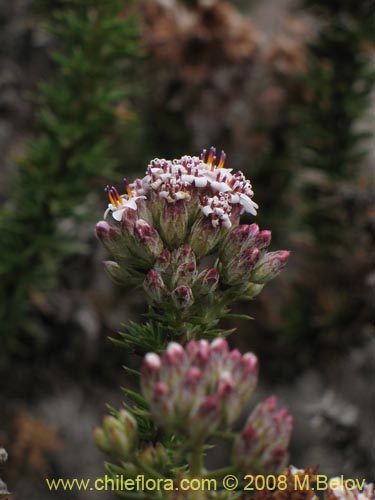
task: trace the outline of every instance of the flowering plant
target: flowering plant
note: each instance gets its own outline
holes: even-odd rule
[[[283,268],[289,257],[289,251],[268,252],[272,232],[261,229],[255,224],[240,224],[240,216],[245,212],[255,215],[258,207],[254,201],[251,184],[242,173],[225,167],[225,153],[216,161],[215,148],[197,157],[184,156],[177,160],[156,159],[151,162],[144,177],[130,184],[125,180],[126,194],[120,195],[115,187],[107,187],[109,204],[104,217],[96,226],[97,235],[113,259],[105,262],[106,271],[116,283],[140,287],[149,303],[148,320],[144,325],[132,324],[122,334],[122,343],[130,350],[144,356],[139,376],[141,394],[126,389],[129,402],[121,409],[104,418],[103,425],[95,430],[95,439],[99,448],[116,460],[117,464],[108,464],[107,469],[114,476],[132,480],[141,474],[150,479],[169,479],[175,493],[185,478],[220,478],[225,473],[250,474],[279,473],[287,464],[293,420],[286,409],[279,409],[274,395],[257,405],[248,417],[241,431],[235,432],[233,426],[244,411],[257,383],[258,361],[254,353],[241,354],[237,349],[230,350],[224,337],[232,332],[218,329],[218,319],[230,316],[230,304],[237,299],[253,299]],[[230,462],[225,469],[208,470],[206,457],[210,456],[213,438],[223,440],[229,450]],[[239,493],[220,489],[214,492],[185,491],[185,496],[234,498]],[[121,497],[147,498],[155,496],[155,491],[130,492],[120,491]],[[164,497],[171,493],[157,491],[157,495]]]
[[[242,354],[237,350],[230,350],[223,336],[231,333],[217,328],[218,319],[230,315],[229,306],[236,299],[252,299],[281,271],[289,256],[288,251],[268,252],[272,232],[261,229],[255,224],[240,224],[240,216],[245,212],[256,215],[258,206],[253,200],[252,183],[241,173],[225,167],[225,152],[217,162],[215,148],[196,157],[185,156],[177,160],[156,159],[151,162],[144,177],[130,184],[125,180],[125,194],[120,195],[116,187],[106,187],[109,203],[103,219],[96,226],[96,234],[112,257],[104,266],[112,279],[119,284],[137,286],[143,290],[149,305],[148,322],[143,325],[130,325],[122,335],[125,346],[144,356],[140,376],[141,394],[126,391],[133,403],[105,418],[102,427],[95,430],[96,442],[101,449],[121,462],[121,467],[110,465],[109,471],[129,477],[145,472],[152,477],[162,475],[177,480],[185,475],[210,475],[203,463],[208,449],[207,440],[215,436],[231,441],[233,470],[276,471],[286,465],[288,445],[292,428],[292,418],[286,410],[276,410],[276,398],[269,399],[259,405],[249,417],[242,432],[233,434],[232,427],[243,411],[257,383],[258,361],[253,353]]]
[[[110,201],[104,217],[112,216],[113,222],[106,220],[100,221],[96,227],[97,235],[113,259],[104,263],[106,270],[113,280],[120,284],[142,286],[150,307],[149,314],[150,322],[145,327],[144,336],[137,330],[136,336],[132,325],[124,336],[127,343],[143,353],[150,349],[161,352],[169,340],[177,340],[181,343],[200,338],[210,339],[226,333],[216,328],[219,318],[228,316],[230,303],[240,299],[251,299],[258,295],[266,283],[275,277],[285,265],[289,255],[287,251],[267,252],[271,239],[271,232],[267,230],[260,231],[256,224],[240,224],[240,215],[245,212],[256,215],[257,205],[253,200],[252,186],[242,173],[225,167],[225,153],[221,153],[219,163],[216,162],[215,149],[211,148],[208,154],[205,150],[200,157],[185,156],[177,160],[156,159],[151,162],[144,177],[130,184],[125,180],[126,194],[120,195],[115,187],[107,187],[106,191]]]

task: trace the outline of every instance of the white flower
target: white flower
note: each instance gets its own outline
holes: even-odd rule
[[[126,184],[128,195],[120,195],[115,187],[107,187],[106,189],[110,202],[104,214],[105,219],[108,213],[112,212],[112,216],[115,220],[120,222],[123,214],[126,209],[129,208],[133,210],[137,210],[137,205],[136,201],[139,199],[146,199],[146,196],[133,196],[129,185]]]

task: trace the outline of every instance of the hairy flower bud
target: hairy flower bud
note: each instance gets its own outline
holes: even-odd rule
[[[135,224],[134,229],[134,237],[136,242],[136,246],[134,249],[135,255],[138,255],[142,257],[148,262],[153,263],[163,250],[163,244],[160,237],[158,233],[149,223],[142,219],[138,219]]]
[[[189,243],[191,247],[196,255],[197,259],[201,259],[203,256],[207,255],[213,251],[223,237],[224,231],[219,225],[214,227],[206,216],[200,216],[192,226],[189,239]]]
[[[171,295],[172,301],[175,307],[179,309],[184,309],[191,306],[194,301],[193,293],[190,287],[185,285],[180,285],[173,290]]]
[[[96,225],[96,234],[98,238],[106,249],[111,255],[114,259],[125,259],[129,258],[129,252],[128,248],[127,243],[123,238],[120,229],[110,224],[105,221],[99,221]]]
[[[230,352],[226,340],[218,338],[211,343],[204,341],[190,341],[184,350],[179,344],[171,343],[161,357],[151,353],[146,356],[143,364],[141,381],[143,394],[150,406],[152,414],[158,424],[171,431],[188,436],[194,440],[201,439],[221,426],[226,427],[235,421],[253,391],[257,378],[257,357],[251,353],[243,355],[236,350]]]
[[[276,397],[272,396],[256,407],[247,420],[244,428],[236,438],[233,447],[233,461],[237,467],[244,471],[252,473],[276,473],[282,469],[286,464],[288,457],[287,450],[291,435],[293,423],[293,418],[288,413],[286,409],[277,410],[277,402]]]
[[[194,283],[193,292],[198,295],[208,295],[212,293],[217,289],[219,282],[220,277],[218,271],[214,268],[209,268],[211,269],[206,269],[201,272],[198,276]]]
[[[164,206],[161,214],[159,223],[160,225],[160,233],[166,246],[170,249],[174,249],[183,243],[185,239],[188,226],[188,213],[185,201],[181,200],[173,203],[164,202]]]
[[[143,275],[134,270],[127,270],[124,266],[120,266],[120,265],[113,261],[104,261],[103,264],[106,271],[111,278],[116,284],[125,285],[129,285],[134,284],[136,285],[142,282]]]
[[[163,300],[167,293],[163,280],[159,273],[155,269],[151,269],[148,273],[145,280],[143,284],[144,289],[146,293],[153,303],[160,304]]]
[[[124,409],[121,409],[116,416],[105,416],[103,420],[103,427],[94,429],[94,438],[97,445],[103,452],[114,455],[123,460],[127,460],[134,451],[137,439],[137,424],[135,419],[129,412]]]
[[[286,264],[291,252],[282,250],[282,251],[271,252],[267,253],[259,260],[252,273],[250,278],[252,282],[260,284],[264,284],[268,282],[274,278],[279,274]]]
[[[252,271],[255,265],[260,257],[260,250],[255,247],[250,247],[244,251],[240,254],[233,257],[231,261],[227,265],[223,265],[222,270],[222,277],[224,283],[232,286],[246,284],[248,281]]]
[[[255,245],[257,238],[259,234],[259,228],[257,224],[253,223],[254,224],[242,224],[233,229],[226,237],[221,246],[219,251],[221,262],[227,263],[236,255],[240,254],[247,249]]]

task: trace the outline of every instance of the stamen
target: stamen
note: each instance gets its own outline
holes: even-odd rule
[[[128,196],[128,199],[131,199],[132,198],[132,194],[129,182],[128,183],[127,179],[124,179],[125,188]]]
[[[225,152],[223,150],[221,153],[220,160],[218,166],[218,168],[220,168],[224,167],[226,156]]]
[[[205,149],[204,148],[200,156],[201,161],[205,163],[207,150]]]
[[[216,150],[214,147],[211,147],[209,153],[207,161],[207,163],[210,167],[213,164],[215,156]]]
[[[107,185],[106,189],[105,187],[105,193],[106,191],[109,200],[111,204],[116,206],[116,202],[113,196],[111,188]]]

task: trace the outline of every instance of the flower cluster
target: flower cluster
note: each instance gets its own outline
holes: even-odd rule
[[[137,440],[137,424],[135,419],[129,412],[122,408],[115,416],[113,415],[104,417],[102,428],[96,428],[94,432],[94,437],[97,445],[104,453],[111,453],[123,460],[128,459],[132,454],[136,446]]]
[[[115,220],[120,221],[126,208],[136,210],[138,200],[149,200],[161,210],[164,201],[170,205],[174,205],[186,201],[193,201],[190,212],[197,207],[204,216],[208,217],[213,227],[221,226],[229,228],[238,221],[239,215],[244,211],[256,215],[257,204],[252,200],[253,193],[250,181],[246,179],[242,172],[232,173],[232,169],[225,168],[225,152],[221,153],[219,161],[216,165],[216,153],[215,148],[211,148],[208,154],[205,149],[199,157],[184,156],[180,159],[171,160],[155,159],[149,165],[146,174],[142,179],[138,179],[130,185],[126,183],[127,194],[120,196],[115,187],[107,188],[110,203],[106,213],[111,212]]]
[[[205,340],[188,342],[185,348],[172,341],[163,354],[148,353],[143,360],[141,375],[142,392],[149,409],[151,418],[155,425],[166,433],[187,441],[192,448],[204,445],[206,439],[215,432],[230,430],[232,425],[242,413],[256,386],[258,374],[258,359],[252,352],[241,354],[237,349],[230,351],[227,342],[224,338],[217,338],[210,343]],[[232,463],[238,471],[257,472],[279,472],[285,463],[292,427],[292,418],[285,409],[276,410],[276,398],[271,397],[256,407],[249,417],[243,430],[234,438]],[[122,410],[116,415],[105,417],[102,428],[96,429],[95,436],[98,445],[104,452],[110,452],[123,460],[131,460],[134,453],[138,453],[135,447],[137,440],[137,424],[129,412]]]
[[[222,338],[217,338],[211,344],[205,340],[189,342],[185,348],[174,342],[170,343],[161,357],[152,352],[146,355],[142,369],[142,389],[145,399],[149,403],[152,415],[155,421],[168,431],[186,435],[195,440],[200,440],[220,427],[226,427],[235,421],[255,388],[257,380],[258,361],[253,353],[242,354],[237,350],[229,351],[227,342]]]
[[[375,500],[374,483],[368,483],[364,485],[362,492],[356,488],[354,489],[350,489],[343,485],[333,488],[335,489],[328,488],[326,496],[326,500]],[[329,482],[329,486],[331,486],[333,482],[340,482],[340,478],[332,478]]]
[[[189,342],[185,349],[173,342],[169,344],[166,351],[160,356],[154,353],[147,354],[144,360],[142,370],[142,392],[149,405],[153,420],[165,430],[188,438],[193,442],[201,442],[216,430],[228,428],[238,418],[248,401],[257,383],[258,361],[253,353],[242,354],[237,350],[230,351],[226,339],[218,338],[210,343],[204,340]],[[285,464],[292,428],[292,418],[285,409],[276,410],[276,398],[271,397],[257,407],[247,420],[244,430],[236,437],[233,447],[233,463],[241,470],[256,472],[263,471],[279,471]]]
[[[107,192],[110,202],[104,216],[111,214],[116,223],[103,220],[96,225],[97,235],[114,260],[105,262],[106,270],[116,283],[128,285],[143,285],[150,303],[153,307],[167,312],[169,324],[180,322],[188,317],[200,318],[202,324],[211,325],[226,312],[229,303],[240,298],[253,298],[260,292],[264,285],[279,273],[287,261],[289,255],[287,251],[267,252],[271,239],[271,231],[261,231],[256,224],[239,224],[241,213],[248,212],[255,215],[257,206],[252,200],[253,194],[251,184],[242,173],[225,167],[225,154],[221,153],[220,160],[216,161],[215,151],[212,147],[208,154],[204,151],[200,157],[185,156],[177,160],[156,159],[151,162],[144,177],[130,184],[126,183],[126,194],[120,195],[115,187],[108,187]],[[212,260],[205,269],[200,266],[202,259],[209,255],[216,255],[216,261]]]
[[[293,418],[286,409],[277,409],[277,402],[276,397],[272,396],[262,403],[258,405],[248,418],[244,428],[235,440],[233,450],[233,460],[240,470],[246,471],[251,470],[255,472],[261,472],[265,468],[270,472],[276,472],[286,465],[288,456],[287,449],[291,436],[293,425]]]

